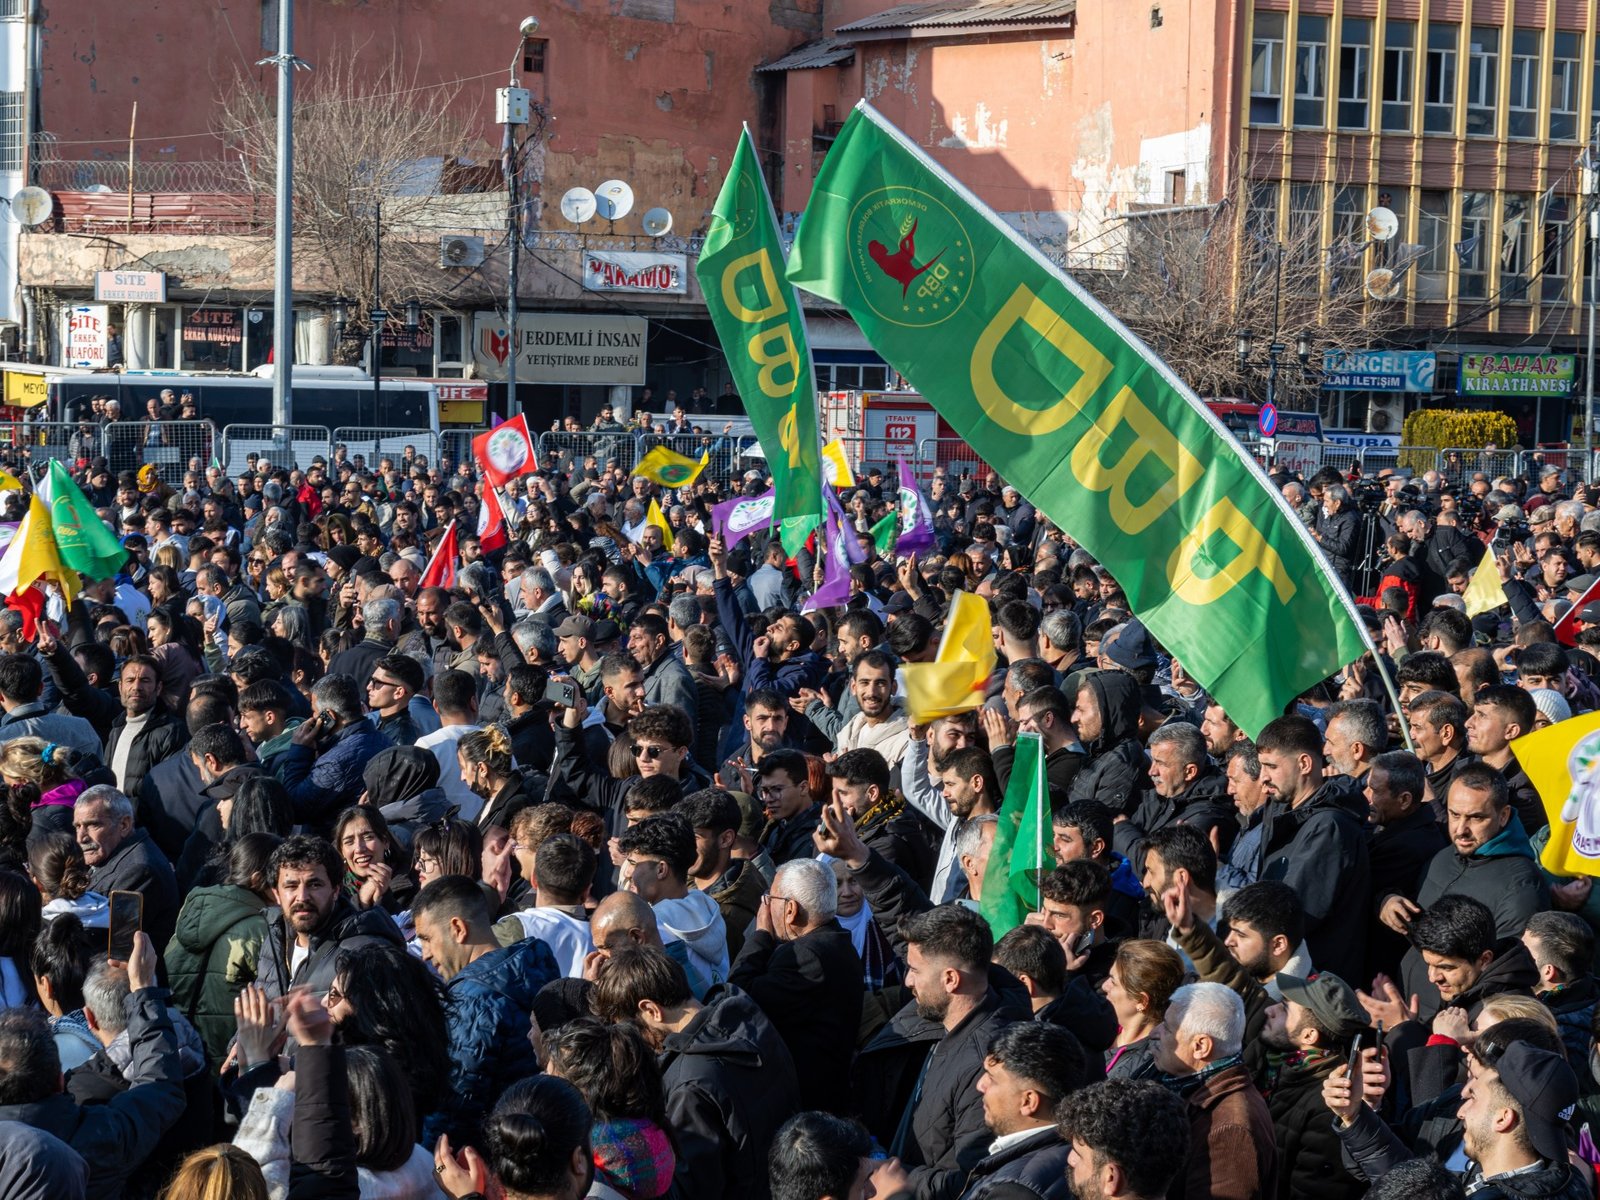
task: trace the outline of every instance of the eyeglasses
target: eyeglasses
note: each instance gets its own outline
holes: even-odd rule
[[[636,745],[632,749],[633,757],[652,761],[662,756],[666,751],[666,747],[651,745]]]
[[[401,686],[395,682],[374,678],[368,681],[367,687],[369,691],[375,688],[393,688]]]
[[[782,796],[786,788],[782,785],[769,785],[756,788],[757,799],[776,799]]]
[[[424,853],[418,853],[415,860],[416,865],[419,870],[430,870],[436,868],[441,865],[441,860],[437,857]]]
[[[773,902],[786,903],[791,899],[774,894],[766,894],[761,897],[763,903]]]
[[[346,994],[341,991],[335,984],[330,984],[326,993],[326,1000],[328,1007],[342,1003],[346,998]]]

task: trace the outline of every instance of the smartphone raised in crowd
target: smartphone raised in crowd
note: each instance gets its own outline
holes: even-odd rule
[[[110,918],[108,936],[108,959],[117,962],[126,962],[130,960],[134,950],[134,935],[142,928],[143,896],[140,892],[116,890],[110,894]]]

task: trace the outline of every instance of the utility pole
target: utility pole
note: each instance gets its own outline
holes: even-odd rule
[[[518,84],[518,72],[528,39],[538,31],[538,19],[529,15],[519,26],[519,43],[509,69],[507,86],[497,90],[497,120],[503,127],[502,166],[508,192],[507,228],[508,232],[507,318],[511,350],[507,362],[507,419],[513,419],[521,413],[518,391],[518,357],[521,351],[518,328],[519,302],[518,296],[522,226],[520,186],[521,166],[518,160],[517,128],[528,124],[531,114],[531,92]]]
[[[275,189],[275,247],[273,357],[274,364],[272,424],[286,427],[293,424],[292,377],[293,344],[292,255],[293,115],[293,72],[307,65],[293,55],[293,0],[278,0],[278,53],[256,65],[274,64],[278,67],[276,184]]]
[[[1597,288],[1600,284],[1597,274],[1600,258],[1597,248],[1600,244],[1600,186],[1600,159],[1596,159],[1596,144],[1600,142],[1600,124],[1597,124],[1587,155],[1590,164],[1582,178],[1588,198],[1588,215],[1589,251],[1585,283],[1587,292],[1587,356],[1585,376],[1584,447],[1585,452],[1583,477],[1587,483],[1594,479],[1594,450],[1596,343],[1596,320]]]

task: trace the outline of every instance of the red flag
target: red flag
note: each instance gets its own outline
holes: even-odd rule
[[[537,461],[533,443],[527,425],[525,416],[519,415],[474,438],[473,452],[488,484],[494,487],[503,486],[508,480],[537,470]]]
[[[455,588],[458,553],[456,524],[453,519],[440,539],[420,581],[419,587],[439,587],[450,589]]]
[[[22,613],[23,621],[22,635],[25,640],[33,640],[44,611],[46,599],[45,593],[36,583],[3,598],[5,607]]]
[[[1567,647],[1577,646],[1576,636],[1578,632],[1579,614],[1584,607],[1600,599],[1600,579],[1590,586],[1552,628],[1558,642]]]
[[[509,541],[504,515],[496,489],[486,486],[479,503],[477,530],[481,548],[486,553],[497,550],[507,545]]]

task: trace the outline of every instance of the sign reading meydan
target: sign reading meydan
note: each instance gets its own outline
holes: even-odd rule
[[[1460,394],[1464,396],[1549,396],[1564,397],[1570,394],[1576,377],[1576,356],[1571,354],[1462,354],[1460,361]]]
[[[1428,351],[1381,351],[1377,350],[1347,351],[1330,350],[1325,352],[1321,386],[1328,390],[1391,392],[1429,392],[1433,390],[1437,366],[1436,353]]]
[[[645,318],[607,314],[538,312],[518,314],[516,346],[502,317],[493,311],[474,313],[472,353],[479,379],[505,381],[511,353],[517,353],[517,382],[532,384],[607,385],[644,385],[649,322]]]

